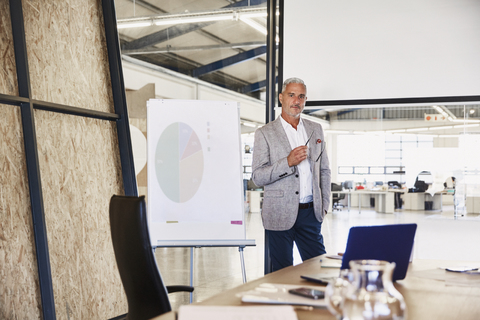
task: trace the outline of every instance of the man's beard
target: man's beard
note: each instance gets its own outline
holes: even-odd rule
[[[295,118],[301,117],[300,116],[302,112],[300,111],[300,112],[295,114],[292,112],[288,112],[289,116],[291,116]],[[303,109],[300,106],[296,105],[294,106],[296,107],[300,110]]]

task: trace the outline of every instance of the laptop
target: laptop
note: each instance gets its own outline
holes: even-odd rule
[[[364,227],[352,227],[349,233],[346,250],[343,256],[341,269],[348,269],[350,260],[368,259],[383,260],[391,262],[395,262],[396,266],[393,275],[393,281],[401,280],[405,278],[412,253],[415,234],[417,228],[417,224],[396,224],[394,225],[368,226]]]
[[[405,278],[412,253],[415,233],[417,228],[417,224],[397,224],[393,225],[370,226],[354,227],[350,228],[346,249],[342,259],[341,269],[348,269],[350,260],[370,259],[383,260],[391,262],[395,262],[396,266],[392,278],[393,281],[401,280]],[[325,283],[327,279],[318,278],[321,274],[316,275],[306,275],[301,277],[314,282],[317,277],[319,283]]]

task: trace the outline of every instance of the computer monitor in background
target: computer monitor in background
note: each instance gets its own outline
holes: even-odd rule
[[[433,183],[433,175],[428,171],[421,171],[418,175],[416,179],[416,181],[423,181],[427,184],[429,185]]]
[[[343,188],[346,189],[353,189],[354,185],[354,184],[352,180],[347,181],[343,182]]]
[[[388,184],[389,188],[394,188],[394,189],[398,188],[402,188],[402,185],[397,181],[388,181]]]

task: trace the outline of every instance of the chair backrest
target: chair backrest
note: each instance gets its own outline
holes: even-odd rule
[[[397,181],[388,181],[388,183],[387,183],[389,187],[396,187],[400,188],[402,187],[400,183]]]
[[[138,197],[118,196],[114,195],[110,201],[110,217],[111,233],[115,256],[120,275],[127,298],[128,304],[128,311],[127,320],[137,320],[150,319],[167,312],[172,311],[167,291],[157,267],[151,244],[148,230],[146,206],[144,196]]]
[[[332,182],[331,185],[331,191],[343,191],[343,188],[341,184],[337,184]]]

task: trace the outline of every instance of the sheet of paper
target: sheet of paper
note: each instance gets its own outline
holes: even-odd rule
[[[184,305],[179,308],[178,320],[205,320],[218,319],[241,320],[298,320],[295,312],[292,306],[210,306]]]
[[[239,293],[236,295],[241,298],[242,302],[265,304],[287,305],[308,306],[317,307],[321,308],[326,306],[325,299],[320,299],[316,300],[289,293],[289,290],[301,287],[305,287],[321,291],[325,291],[325,286],[299,285],[298,285],[263,283],[253,290]]]
[[[342,260],[340,259],[332,259],[325,256],[326,257],[322,257],[320,261],[321,263],[321,268],[341,268],[342,262]]]
[[[471,274],[458,272],[449,272],[445,271],[445,268],[436,268],[438,269],[433,269],[411,272],[408,274],[411,276],[442,281],[444,281],[446,286],[461,286],[480,287],[480,275],[475,273]]]

